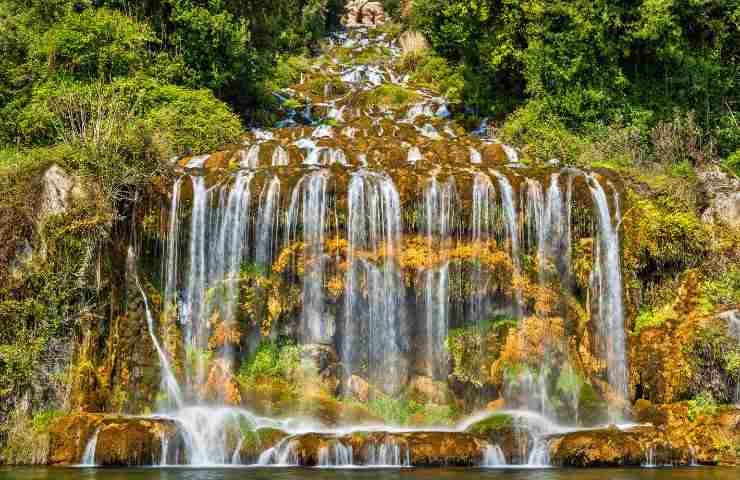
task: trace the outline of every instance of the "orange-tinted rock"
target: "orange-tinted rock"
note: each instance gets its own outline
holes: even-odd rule
[[[631,465],[639,465],[645,461],[645,450],[641,441],[642,432],[636,431],[624,431],[614,428],[607,429],[589,430],[569,433],[554,439],[550,445],[551,461],[558,466],[575,467],[607,467]]]
[[[320,450],[336,442],[352,447],[354,464],[367,464],[373,449],[377,450],[383,444],[399,445],[402,459],[408,457],[412,466],[474,466],[480,464],[487,442],[478,436],[462,432],[410,432],[398,433],[376,432],[356,432],[340,436],[328,434],[311,433],[291,437],[291,445],[299,464],[303,466],[314,466],[318,464]]]
[[[127,417],[97,414],[79,413],[59,418],[50,429],[50,442],[49,463],[57,465],[80,464],[87,444],[98,430],[95,460],[99,466],[145,465],[158,464],[162,457],[161,447],[163,437],[167,439],[170,446],[168,453],[168,463],[180,463],[183,459],[178,457],[181,450],[181,441],[174,421],[163,419]]]
[[[483,162],[485,163],[504,164],[508,162],[508,158],[502,144],[492,143],[494,144],[488,144],[482,147],[481,154]]]
[[[448,391],[446,385],[441,382],[435,382],[431,377],[425,376],[415,376],[410,382],[407,394],[413,399],[422,403],[442,404],[446,404],[448,399]]]

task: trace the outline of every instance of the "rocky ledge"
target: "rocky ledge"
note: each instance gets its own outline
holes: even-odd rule
[[[162,445],[172,446],[167,451],[167,463],[172,464],[183,463],[183,458],[177,458],[182,449],[182,438],[174,421],[161,418],[133,417],[114,415],[80,413],[63,417],[54,423],[49,433],[49,452],[48,463],[52,465],[72,465],[81,463],[88,443],[97,434],[95,454],[95,464],[99,466],[137,466],[158,464],[162,463]]]

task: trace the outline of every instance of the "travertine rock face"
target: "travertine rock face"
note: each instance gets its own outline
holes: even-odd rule
[[[72,465],[81,463],[87,444],[97,432],[95,463],[99,466],[135,466],[159,464],[166,458],[168,464],[184,464],[182,441],[175,422],[171,420],[155,418],[129,417],[113,415],[78,413],[61,418],[50,429],[50,440],[49,465]],[[162,451],[162,445],[168,445],[167,452]]]
[[[346,13],[343,19],[343,24],[348,27],[371,26],[379,25],[385,23],[386,17],[382,4],[378,2],[363,0],[350,0],[346,6]]]

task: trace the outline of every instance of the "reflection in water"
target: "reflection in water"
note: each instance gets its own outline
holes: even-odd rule
[[[628,468],[624,469],[501,469],[377,469],[261,468],[240,467],[220,469],[167,468],[117,469],[55,468],[0,468],[0,480],[188,480],[388,480],[494,480],[638,480],[737,480],[740,470],[736,468],[721,468],[707,467],[651,469]]]

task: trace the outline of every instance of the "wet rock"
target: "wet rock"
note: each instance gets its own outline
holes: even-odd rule
[[[641,465],[645,460],[645,450],[641,441],[644,432],[637,430],[621,430],[613,428],[589,430],[568,433],[554,438],[550,445],[551,460],[555,465],[569,467],[598,467],[631,466]]]
[[[373,452],[377,452],[382,445],[388,447],[397,447],[402,465],[408,459],[411,466],[474,466],[480,464],[487,442],[478,436],[462,432],[407,432],[399,433],[377,432],[354,432],[346,435],[311,433],[299,435],[290,438],[291,448],[299,465],[304,466],[314,466],[319,464],[319,455],[322,448],[326,448],[337,442],[352,448],[354,464],[365,465],[372,463]]]
[[[362,378],[356,375],[352,375],[349,380],[348,385],[349,391],[352,396],[357,400],[364,403],[368,401],[370,388],[368,382]]]
[[[705,195],[708,205],[702,215],[702,219],[705,223],[720,222],[735,228],[740,227],[740,179],[737,178],[723,171],[718,167],[713,168],[699,172],[698,177],[700,184],[700,190]]]
[[[178,454],[181,450],[182,441],[179,435],[175,422],[170,420],[156,419],[117,418],[104,420],[103,425],[99,431],[95,459],[98,466],[140,466],[160,464],[165,455],[169,458],[167,464],[178,464],[180,459]],[[163,452],[162,447],[164,443],[168,444],[168,452]],[[167,441],[163,442],[163,437],[167,437]]]
[[[481,153],[483,163],[499,164],[504,164],[508,162],[508,157],[506,152],[502,144],[496,143],[491,143],[483,146]]]
[[[282,430],[270,428],[261,428],[252,433],[246,435],[239,448],[238,457],[239,463],[244,464],[256,464],[260,454],[266,450],[275,446],[282,440],[289,435]]]
[[[416,376],[411,379],[407,392],[410,398],[423,403],[440,404],[446,404],[448,400],[448,390],[446,385],[442,382],[435,382],[431,377],[425,376]]]
[[[466,432],[479,436],[488,440],[490,444],[498,445],[502,450],[508,464],[524,464],[527,459],[523,457],[529,449],[531,441],[529,433],[524,429],[516,425],[514,419],[511,415],[501,413],[499,414],[494,414],[484,419],[469,426],[466,430]]]
[[[128,417],[112,415],[80,413],[60,418],[52,425],[49,436],[50,442],[49,463],[56,465],[70,465],[80,463],[87,445],[91,438],[98,432],[95,460],[98,466],[126,466],[159,464],[163,457],[162,452],[163,438],[168,446],[167,459],[170,464],[184,463],[182,456],[182,441],[175,422],[167,419],[155,418]]]

